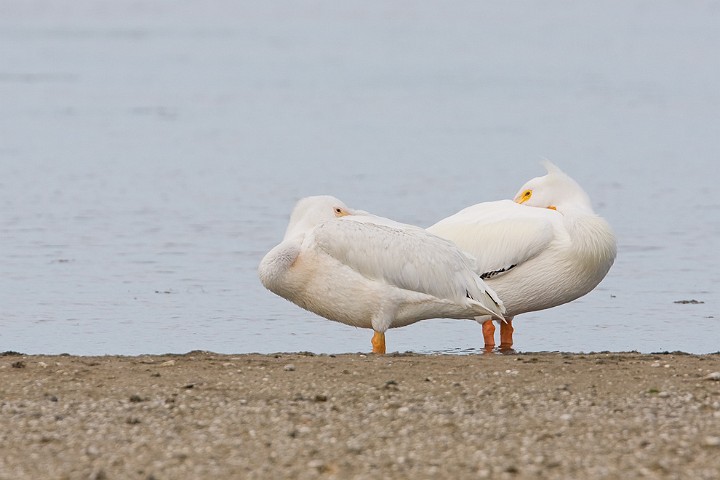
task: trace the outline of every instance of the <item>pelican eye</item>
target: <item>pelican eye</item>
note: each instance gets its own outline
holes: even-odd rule
[[[529,189],[524,191],[520,194],[516,200],[517,203],[523,203],[530,199],[532,195],[532,190]]]

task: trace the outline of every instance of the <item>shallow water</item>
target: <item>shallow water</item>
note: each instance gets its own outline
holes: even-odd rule
[[[585,186],[598,212],[612,223],[619,238],[619,259],[596,291],[568,305],[516,318],[516,348],[521,351],[683,351],[697,353],[720,351],[719,273],[720,199],[715,195],[720,144],[719,46],[720,9],[715,2],[632,2],[455,3],[453,9],[432,4],[368,2],[239,3],[231,2],[148,4],[132,1],[0,2],[0,349],[30,353],[125,354],[180,352],[201,349],[227,353],[293,351],[328,353],[369,350],[370,331],[328,322],[265,291],[255,276],[259,259],[282,238],[289,212],[299,196],[334,193],[351,206],[424,227],[472,203],[511,197],[528,178],[543,174],[539,159],[550,158]],[[482,345],[480,327],[473,321],[430,320],[388,333],[388,349],[402,351],[468,353]],[[691,298],[705,303],[677,304]]]

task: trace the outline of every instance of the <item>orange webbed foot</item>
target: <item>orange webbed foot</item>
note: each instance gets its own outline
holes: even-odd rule
[[[384,333],[379,332],[375,331],[373,337],[371,341],[373,346],[372,353],[379,354],[385,354],[386,352],[385,337]]]

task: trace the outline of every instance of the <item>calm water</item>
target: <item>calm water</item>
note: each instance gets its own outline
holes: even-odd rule
[[[264,2],[214,2],[59,1],[0,2],[0,349],[30,353],[125,354],[180,352],[199,349],[230,353],[291,351],[352,352],[369,350],[371,332],[323,320],[265,291],[254,273],[261,256],[281,239],[292,206],[301,195],[334,194],[352,206],[425,227],[465,206],[482,201],[511,197],[526,180],[543,173],[539,160],[547,156],[577,179],[591,195],[598,212],[612,222],[619,239],[619,257],[605,281],[591,294],[565,306],[517,317],[516,346],[520,351],[677,350],[698,353],[720,351],[720,198],[717,194],[720,147],[720,5],[716,2],[454,2],[452,8],[428,2]],[[389,351],[472,352],[482,344],[481,328],[472,321],[430,320],[388,333]],[[693,298],[702,304],[676,304]]]

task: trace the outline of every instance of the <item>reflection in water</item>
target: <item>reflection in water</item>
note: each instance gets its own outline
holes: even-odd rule
[[[472,203],[511,197],[526,179],[542,174],[539,158],[546,155],[578,180],[619,235],[619,257],[606,279],[590,294],[570,304],[516,318],[515,346],[518,351],[685,351],[698,353],[720,351],[719,274],[707,257],[720,249],[720,205],[715,195],[714,163],[720,148],[710,130],[720,109],[714,79],[720,75],[714,55],[720,45],[719,12],[699,4],[653,8],[634,0],[612,8],[575,9],[568,24],[557,24],[555,10],[529,2],[521,7],[506,6],[480,14],[470,1],[450,9],[430,4],[413,7],[408,17],[348,2],[293,16],[262,5],[228,2],[221,14],[176,9],[138,12],[133,2],[116,1],[107,16],[85,2],[64,13],[37,1],[0,20],[0,35],[12,39],[13,48],[0,50],[0,132],[0,349],[31,353],[122,354],[184,352],[200,349],[226,353],[300,351],[332,353],[369,351],[369,332],[322,320],[263,290],[255,274],[259,259],[282,238],[291,207],[301,195],[334,194],[350,205],[424,227]],[[482,332],[478,323],[439,319],[388,332],[391,351],[466,354],[482,352]],[[144,35],[113,35],[113,31],[134,31],[141,22]],[[618,17],[627,19],[627,29],[610,28]],[[670,28],[682,16],[686,30]],[[703,303],[673,303],[693,299]]]
[[[436,354],[444,355],[446,354],[453,355],[514,355],[522,353],[512,348],[507,348],[484,346],[476,348],[454,348],[438,351],[420,351],[414,353],[427,354],[431,355]]]

